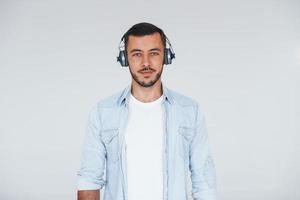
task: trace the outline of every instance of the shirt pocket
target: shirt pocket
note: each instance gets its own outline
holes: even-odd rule
[[[184,158],[188,158],[189,154],[189,148],[190,142],[194,133],[194,129],[192,128],[181,126],[180,125],[178,129],[179,139],[179,145],[178,152],[179,150],[179,155]]]
[[[107,130],[102,130],[101,135],[102,140],[105,146],[106,152],[106,157],[108,162],[116,163],[119,159],[119,138],[119,130],[117,129],[109,129]]]

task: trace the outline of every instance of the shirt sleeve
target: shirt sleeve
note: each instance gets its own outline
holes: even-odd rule
[[[106,154],[105,147],[101,139],[101,122],[97,105],[95,105],[90,112],[89,115],[86,126],[85,136],[84,140],[82,153],[81,158],[81,164],[80,169],[77,174],[77,179],[78,183],[77,190],[93,190],[102,189],[106,183],[104,175],[105,173],[105,168]]]
[[[216,175],[214,163],[211,153],[205,121],[203,113],[200,110],[197,104],[196,113],[196,125],[195,132],[190,144],[190,150],[189,154],[190,158],[189,168],[191,172],[192,190],[192,195],[194,200],[216,200]]]

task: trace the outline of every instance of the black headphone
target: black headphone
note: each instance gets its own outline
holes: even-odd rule
[[[119,47],[119,56],[117,57],[117,61],[120,62],[120,63],[122,67],[126,67],[130,64],[128,64],[128,60],[126,54],[125,45],[124,36],[123,36],[120,42]],[[175,54],[172,48],[172,46],[168,38],[166,37],[165,36],[166,40],[166,45],[170,46],[169,47],[165,47],[164,52],[164,64],[167,65],[172,63],[172,59],[176,58],[175,57]]]

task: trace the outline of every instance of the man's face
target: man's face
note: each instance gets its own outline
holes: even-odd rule
[[[143,87],[150,87],[154,85],[160,79],[163,69],[164,50],[164,46],[162,42],[161,37],[159,33],[152,33],[154,34],[143,36],[129,36],[127,46],[127,56],[129,65],[129,69],[133,80]]]

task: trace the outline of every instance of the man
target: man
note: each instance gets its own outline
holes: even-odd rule
[[[104,200],[212,200],[216,200],[216,181],[214,164],[211,156],[203,114],[200,110],[197,102],[188,97],[184,96],[169,89],[162,83],[161,76],[164,64],[170,64],[175,55],[167,38],[161,29],[149,23],[140,23],[131,27],[124,35],[122,40],[125,44],[124,50],[120,50],[118,59],[123,67],[128,65],[132,78],[132,83],[122,91],[98,102],[90,112],[83,150],[81,167],[78,173],[78,200],[100,200],[100,188],[104,193]]]

